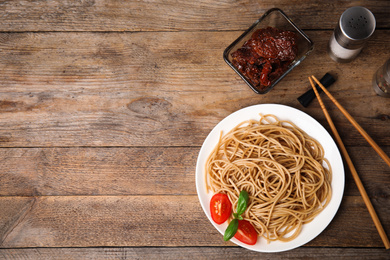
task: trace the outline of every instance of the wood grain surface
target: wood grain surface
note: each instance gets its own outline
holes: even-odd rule
[[[349,171],[345,170],[346,184],[340,209],[328,227],[316,238],[300,248],[275,254],[253,252],[224,241],[205,215],[197,197],[195,182],[196,161],[203,141],[216,124],[234,111],[251,105],[271,103],[283,104],[299,109],[313,117],[331,132],[317,100],[305,109],[296,99],[311,88],[307,77],[314,75],[319,78],[329,71],[338,80],[328,89],[332,94],[386,153],[390,156],[390,100],[376,95],[372,87],[372,75],[390,56],[390,1],[309,1],[299,0],[187,1],[183,0],[149,1],[84,0],[44,1],[0,1],[0,259],[297,259],[318,259],[325,256],[337,259],[390,259],[390,253],[385,249]],[[224,61],[223,50],[269,9],[279,7],[314,41],[314,51],[267,95],[256,95]],[[386,232],[390,236],[390,169],[324,94],[323,99],[340,134]],[[356,60],[347,64],[333,62],[327,54],[327,44],[342,12],[355,5],[365,6],[374,13],[377,23],[376,30]]]
[[[277,254],[262,253],[254,252],[235,247],[223,247],[219,248],[211,247],[204,247],[201,251],[194,247],[167,248],[161,247],[154,248],[124,247],[119,248],[52,248],[8,249],[0,251],[0,255],[6,258],[15,258],[24,259],[28,258],[51,259],[82,259],[91,258],[100,259],[104,258],[121,259],[235,259],[239,258],[252,259],[264,259],[268,260],[281,259],[318,259],[326,256],[338,259],[361,259],[363,255],[368,259],[384,259],[384,256],[377,256],[381,249],[351,248],[335,248],[331,250],[324,248],[300,248],[293,251],[282,252]]]
[[[217,230],[210,223],[201,209],[196,195],[167,196],[43,196],[26,198],[16,197],[0,197],[0,205],[3,210],[0,225],[3,231],[2,238],[2,247],[8,248],[19,247],[60,247],[124,246],[162,246],[166,247],[177,246],[233,246],[231,242],[224,242]],[[380,238],[360,196],[345,196],[339,212],[334,220],[322,234],[307,244],[307,246],[337,247],[341,244],[345,247],[382,247],[382,242]],[[390,210],[381,208],[380,213],[381,220],[385,223],[389,222]],[[387,201],[380,198],[375,200],[378,205]],[[353,216],[359,213],[359,219]],[[362,233],[366,234],[363,239]]]
[[[301,109],[319,120],[324,125],[328,125],[317,102],[305,110],[296,99],[310,88],[308,76],[315,74],[319,77],[329,71],[339,80],[329,89],[335,97],[366,130],[379,145],[389,145],[390,138],[382,138],[388,133],[389,117],[389,103],[376,95],[371,85],[372,75],[390,54],[390,31],[378,31],[358,59],[348,64],[337,64],[328,57],[325,50],[331,32],[309,31],[309,35],[315,43],[314,52],[280,83],[270,95],[258,95],[251,91],[223,60],[222,55],[224,48],[242,32],[156,32],[136,33],[29,33],[5,34],[0,40],[0,48],[4,51],[0,58],[1,81],[0,120],[7,125],[0,124],[0,147],[85,146],[200,146],[208,133],[221,119],[240,108],[261,103],[280,103]],[[346,144],[367,144],[338,111],[330,111],[333,115],[336,126],[347,130],[350,137],[345,139]],[[188,39],[197,39],[197,44],[188,44]],[[334,107],[331,102],[327,102],[329,106]],[[379,51],[382,55],[373,55]]]
[[[0,166],[1,170],[0,175],[0,196],[63,196],[78,195],[85,196],[120,195],[196,195],[195,182],[195,168],[199,147],[168,147],[124,148],[103,148],[4,148],[0,148]],[[389,170],[386,165],[371,147],[358,147],[349,147],[349,153],[362,180],[365,184],[367,191],[374,197],[388,197],[390,193],[390,184],[388,176]],[[346,183],[345,194],[353,196],[360,195],[346,166]],[[390,153],[389,147],[384,151]],[[372,164],[378,165],[373,169]]]
[[[378,21],[377,26],[381,28],[388,28],[390,24],[388,17],[390,9],[387,0],[376,0],[362,1],[356,0],[348,1],[264,0],[260,2],[255,0],[243,0],[239,1],[223,0],[213,1],[207,0],[193,1],[183,0],[179,1],[175,0],[126,1],[108,0],[56,0],[48,2],[19,0],[20,1],[1,1],[0,7],[2,23],[0,31],[13,31],[17,32],[26,31],[102,31],[207,31],[244,30],[268,10],[276,7],[281,9],[303,29],[334,29],[341,14],[349,7],[359,5],[364,6],[372,11]]]

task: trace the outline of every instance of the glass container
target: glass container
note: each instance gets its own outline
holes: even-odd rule
[[[257,21],[251,26],[247,30],[225,49],[223,56],[225,61],[246,83],[256,94],[264,94],[268,92],[288,74],[293,69],[299,65],[313,49],[313,43],[305,33],[281,10],[277,8],[274,8],[269,10]],[[264,89],[265,88],[260,88],[252,84],[249,79],[244,76],[232,63],[232,53],[243,46],[246,41],[251,38],[252,35],[257,29],[272,27],[279,29],[291,31],[297,34],[297,45],[298,49],[296,57],[283,74],[277,78],[272,80],[270,85]]]
[[[390,97],[390,57],[376,72],[373,77],[373,81],[372,81],[375,92],[379,95],[385,97]]]

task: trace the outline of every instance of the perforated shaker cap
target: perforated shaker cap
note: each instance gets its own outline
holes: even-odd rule
[[[346,48],[353,49],[362,47],[363,45],[374,32],[376,25],[376,21],[374,16],[371,11],[364,7],[356,6],[347,9],[341,16],[337,27],[335,31],[335,36],[338,43],[342,46]]]

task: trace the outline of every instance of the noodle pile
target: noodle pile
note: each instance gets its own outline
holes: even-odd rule
[[[246,190],[249,195],[248,207],[242,217],[251,222],[259,235],[265,238],[267,242],[279,240],[284,242],[293,240],[300,232],[303,224],[308,223],[326,207],[331,197],[331,174],[330,165],[324,157],[324,150],[319,143],[289,121],[280,121],[275,115],[262,115],[259,121],[251,120],[242,122],[225,135],[220,137],[219,142],[210,155],[206,164],[206,182],[208,191],[227,194],[232,203],[234,212],[237,207],[237,201],[241,190]]]

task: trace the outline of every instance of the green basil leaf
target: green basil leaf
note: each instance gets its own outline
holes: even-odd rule
[[[238,229],[238,221],[237,219],[233,219],[229,224],[225,232],[223,237],[224,241],[227,241],[231,239],[236,233]]]
[[[237,204],[237,214],[240,215],[244,213],[247,207],[247,202],[248,204],[249,197],[248,193],[244,190],[243,189],[240,193],[239,198]]]

